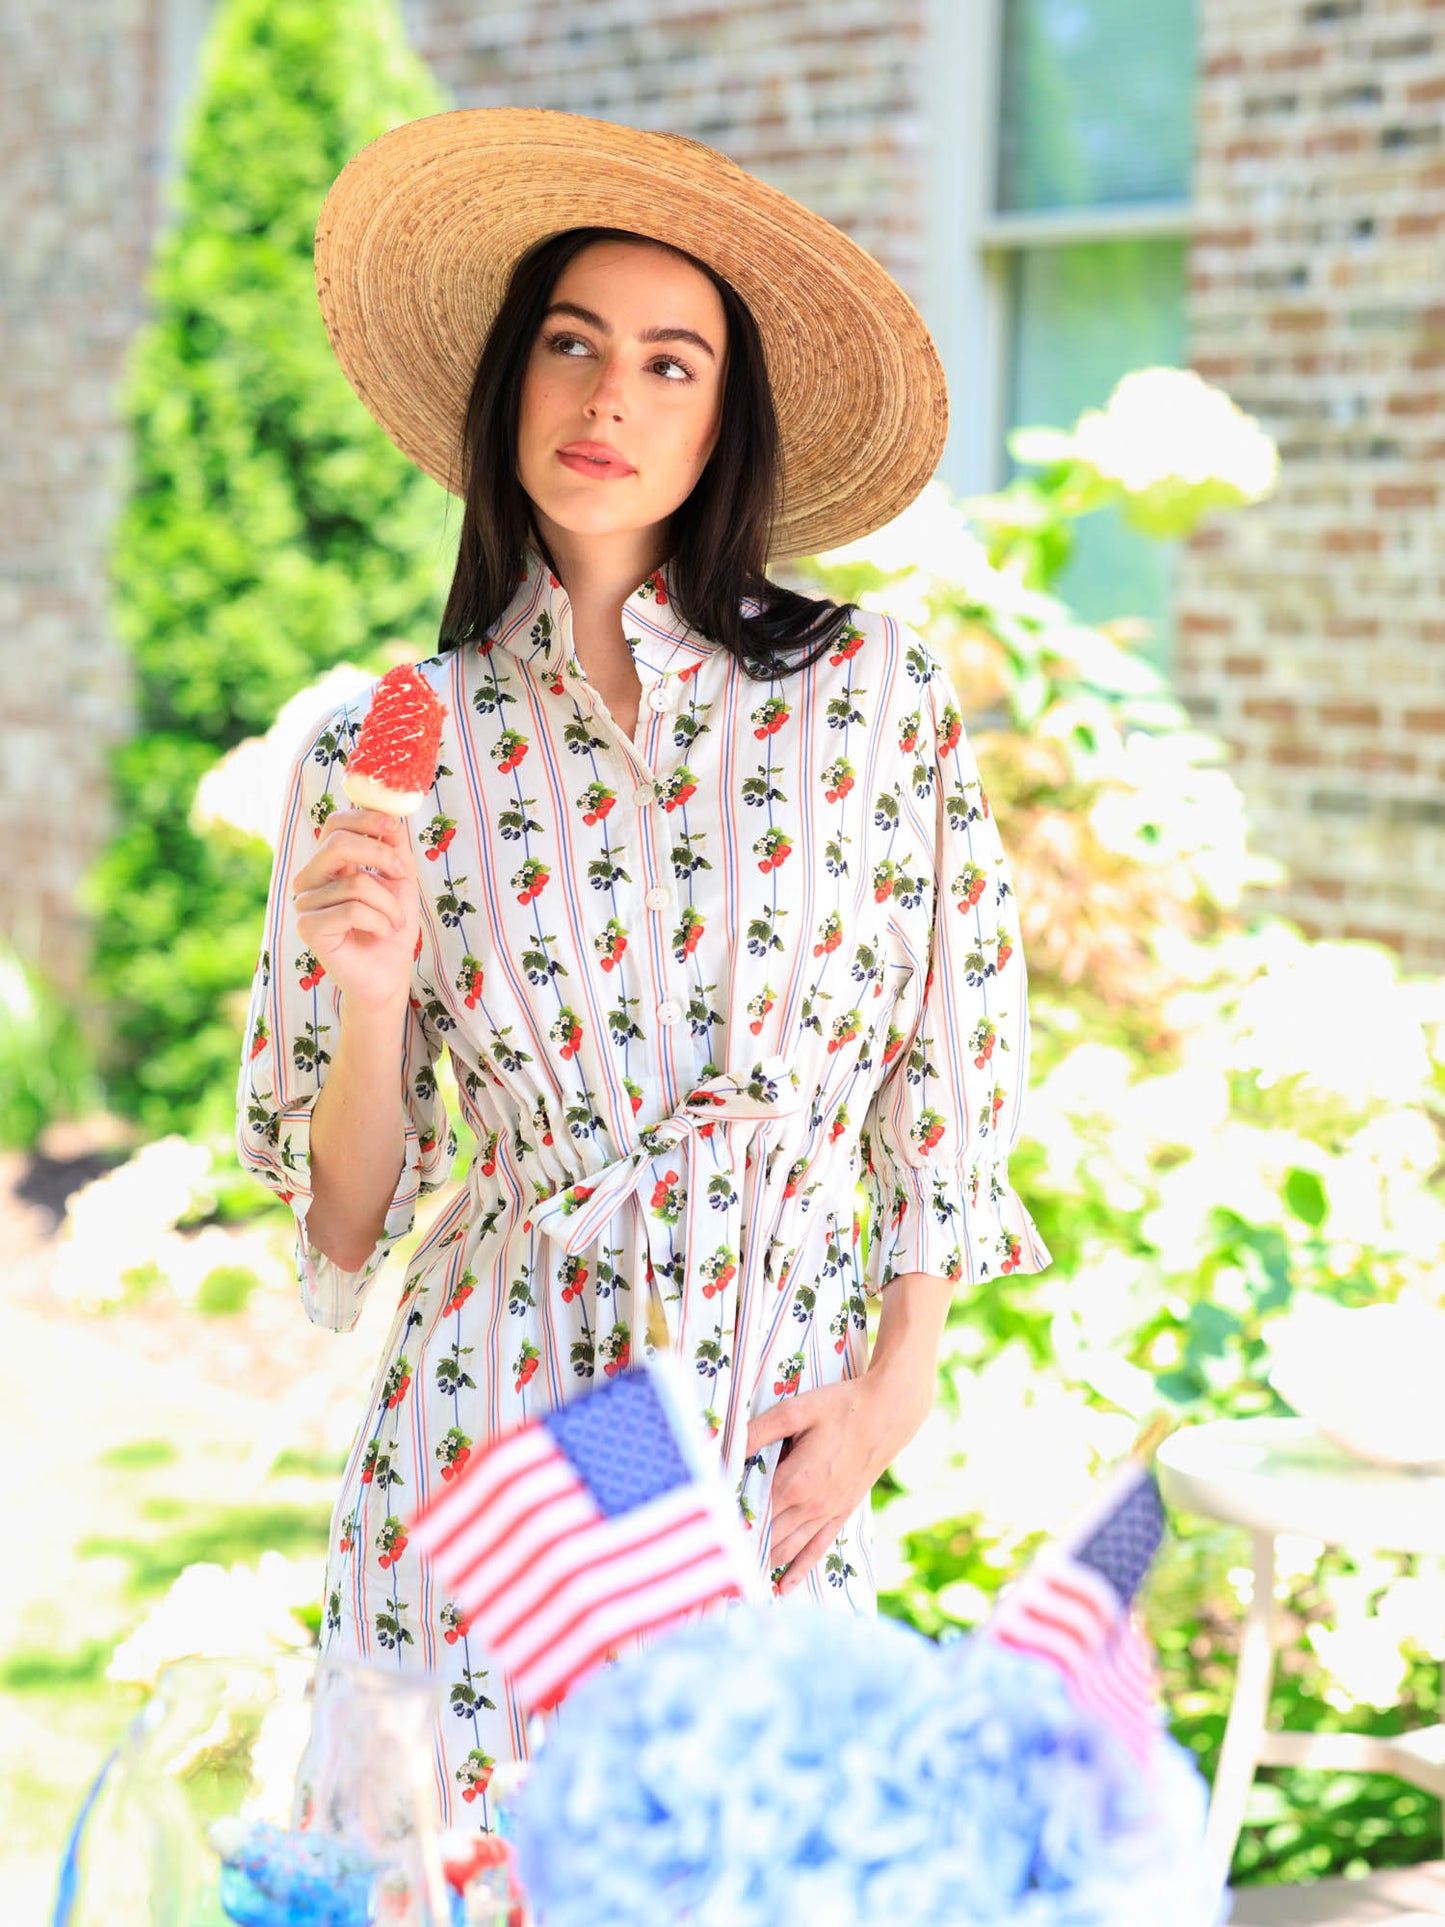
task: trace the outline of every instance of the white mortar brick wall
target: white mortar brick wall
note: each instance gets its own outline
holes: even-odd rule
[[[115,386],[125,350],[140,317],[139,291],[153,225],[158,53],[153,0],[67,0],[63,30],[53,10],[26,0],[0,0],[0,176],[5,182],[0,288],[0,638],[0,847],[5,850],[0,926],[70,991],[78,989],[85,968],[86,926],[75,900],[80,878],[107,835],[107,751],[130,727],[127,667],[107,624],[105,562],[124,446],[116,415]]]
[[[1192,253],[1192,361],[1278,437],[1283,458],[1282,486],[1270,503],[1211,528],[1184,555],[1178,609],[1178,685],[1195,714],[1234,744],[1259,843],[1291,868],[1277,906],[1320,935],[1377,937],[1400,947],[1413,968],[1436,968],[1445,958],[1445,529],[1440,466],[1445,444],[1445,10],[1440,0],[1205,0],[1197,192],[1201,224]]]

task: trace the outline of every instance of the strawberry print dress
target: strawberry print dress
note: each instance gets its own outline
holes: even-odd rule
[[[296,765],[281,828],[239,1087],[241,1156],[295,1211],[301,1301],[314,1322],[349,1330],[392,1244],[412,1228],[418,1196],[447,1182],[456,1150],[435,1077],[445,1050],[477,1149],[463,1187],[413,1257],[345,1474],[331,1532],[322,1644],[368,1660],[442,1674],[449,1692],[435,1750],[439,1798],[451,1823],[489,1824],[487,1785],[496,1761],[527,1757],[527,1727],[500,1674],[407,1542],[404,1521],[486,1441],[628,1364],[657,1297],[766,1573],[777,1446],[746,1456],[749,1415],[866,1368],[866,1299],[909,1272],[941,1275],[963,1292],[1002,1273],[1041,1271],[1050,1257],[1007,1175],[1030,1066],[1026,979],[1009,872],[947,673],[918,634],[889,616],[862,612],[811,667],[759,681],[674,614],[665,566],[627,598],[622,624],[643,689],[635,737],[614,722],[574,654],[567,593],[531,544],[517,591],[490,637],[418,664],[448,710],[432,796],[410,821],[422,880],[422,928],[397,1071],[407,1108],[404,1164],[380,1242],[360,1270],[346,1273],[308,1243],[310,1117],[340,1024],[340,997],[296,933],[290,887],[333,808],[367,699],[331,714]],[[804,1589],[861,1614],[875,1610],[864,1504]]]

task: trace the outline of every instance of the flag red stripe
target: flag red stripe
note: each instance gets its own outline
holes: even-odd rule
[[[706,1508],[697,1507],[640,1539],[623,1536],[601,1549],[588,1561],[585,1575],[580,1574],[575,1564],[570,1566],[538,1597],[529,1599],[513,1619],[489,1635],[489,1643],[499,1652],[505,1650],[526,1621],[542,1616],[546,1608],[584,1576],[590,1579],[604,1574],[607,1568],[665,1541],[690,1526],[707,1523],[709,1518]],[[613,1538],[604,1525],[593,1528],[599,1539]],[[653,1583],[650,1576],[638,1584]]]
[[[560,1456],[543,1434],[535,1441],[542,1450],[525,1455],[481,1496],[473,1489],[457,1494],[458,1516],[452,1524],[441,1518],[427,1534],[431,1556],[444,1555],[459,1537],[477,1528],[510,1497],[520,1496],[519,1489],[525,1482],[557,1474]],[[497,1470],[485,1458],[481,1463],[479,1485],[487,1486]],[[563,1462],[562,1469],[575,1480],[575,1476]]]
[[[511,1668],[519,1677],[533,1671],[544,1661],[547,1654],[559,1646],[588,1619],[631,1599],[639,1604],[654,1588],[660,1589],[666,1581],[698,1567],[715,1563],[721,1557],[714,1547],[699,1553],[694,1553],[667,1572],[646,1577],[614,1588],[611,1592],[586,1602],[567,1623],[535,1650],[513,1656]],[[506,1666],[506,1656],[499,1654]]]
[[[533,1566],[551,1555],[559,1548],[600,1530],[603,1523],[596,1515],[566,1523],[540,1542],[528,1541],[524,1547],[516,1548],[505,1542],[487,1544],[449,1581],[459,1595],[471,1586],[487,1570],[487,1576],[494,1572],[498,1575],[490,1589],[479,1598],[471,1592],[466,1609],[469,1618],[478,1619],[490,1613]],[[503,1554],[511,1555],[507,1563],[502,1565]]]
[[[433,1491],[416,1515],[411,1529],[413,1533],[431,1531],[454,1508],[470,1517],[475,1496],[500,1474],[504,1474],[515,1463],[535,1461],[538,1445],[547,1448],[550,1442],[543,1436],[543,1429],[536,1420],[526,1422],[499,1438],[469,1464],[458,1479]]]
[[[534,1710],[545,1711],[556,1705],[576,1681],[606,1658],[619,1642],[615,1636],[594,1646],[549,1686],[545,1697],[534,1701]],[[648,1630],[660,1631],[685,1620],[710,1600],[744,1597],[741,1585],[731,1583],[651,1622]]]
[[[666,1605],[658,1604],[645,1611],[614,1612],[610,1620],[601,1612],[592,1616],[603,1623],[600,1633],[588,1630],[586,1645],[574,1640],[567,1646],[550,1645],[522,1674],[512,1674],[513,1687],[528,1706],[552,1706],[582,1676],[613,1652],[633,1642],[638,1636],[673,1623],[721,1599],[743,1597],[743,1587],[722,1556],[700,1564],[693,1583]]]

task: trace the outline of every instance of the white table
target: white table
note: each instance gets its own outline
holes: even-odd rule
[[[1253,1591],[1239,1650],[1236,1680],[1211,1798],[1206,1846],[1213,1872],[1223,1882],[1228,1873],[1255,1770],[1261,1764],[1388,1772],[1445,1799],[1445,1724],[1393,1738],[1265,1729],[1272,1674],[1276,1535],[1313,1537],[1333,1546],[1383,1552],[1445,1554],[1445,1473],[1381,1467],[1343,1452],[1299,1419],[1256,1419],[1210,1423],[1183,1429],[1165,1441],[1156,1456],[1161,1490],[1169,1505],[1248,1528],[1253,1536]]]

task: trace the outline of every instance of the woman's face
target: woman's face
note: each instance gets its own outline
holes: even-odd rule
[[[572,259],[557,280],[524,374],[518,422],[518,477],[540,515],[577,535],[606,535],[664,524],[691,492],[716,444],[721,422],[727,346],[725,316],[719,293],[706,275],[674,255],[649,245],[608,241],[594,243]],[[578,443],[613,452],[613,463],[601,467],[564,451]]]

